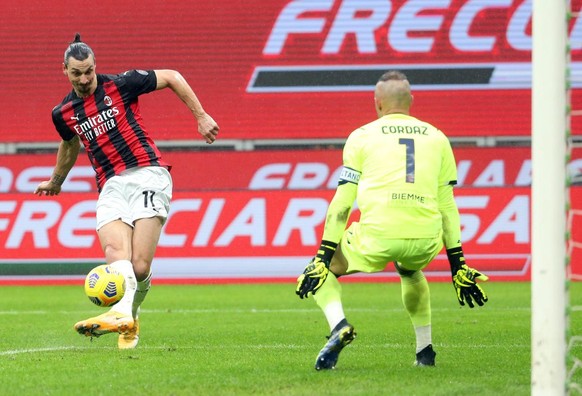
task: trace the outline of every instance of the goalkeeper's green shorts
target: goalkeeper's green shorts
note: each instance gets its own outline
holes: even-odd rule
[[[443,248],[442,233],[433,238],[413,239],[384,239],[374,235],[366,235],[359,222],[353,222],[344,233],[340,243],[342,252],[348,263],[347,274],[359,272],[370,273],[383,271],[390,262],[398,261],[400,268],[414,271],[423,269],[434,259]]]

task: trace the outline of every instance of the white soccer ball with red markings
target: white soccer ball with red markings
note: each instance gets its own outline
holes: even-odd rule
[[[86,277],[84,286],[85,292],[89,299],[96,305],[102,307],[107,307],[112,306],[121,300],[125,292],[125,280],[122,274],[117,271],[110,266],[103,264],[105,265],[100,265],[91,270]]]

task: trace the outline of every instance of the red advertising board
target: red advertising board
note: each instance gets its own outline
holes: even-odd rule
[[[225,151],[209,152],[185,152],[171,151],[163,154],[173,166],[172,173],[175,191],[268,190],[300,190],[335,189],[342,160],[342,150],[281,150],[238,152]],[[458,187],[521,187],[531,185],[531,150],[525,147],[495,148],[454,148],[458,171]],[[0,156],[0,193],[15,192],[31,193],[40,182],[51,176],[56,159],[56,154],[19,154]],[[96,191],[95,174],[85,154],[81,153],[62,190],[66,192],[81,192]],[[582,149],[573,149],[569,169],[572,178],[582,181]]]
[[[297,275],[318,246],[328,204],[333,194],[330,190],[264,191],[177,192],[174,197],[170,216],[164,228],[157,251],[154,268],[158,278],[259,277],[292,277]],[[0,195],[0,271],[23,262],[34,262],[48,265],[56,261],[72,266],[88,260],[101,261],[102,255],[94,228],[95,193],[64,193],[57,197],[40,197],[18,193]],[[530,189],[525,187],[505,188],[459,188],[456,197],[461,215],[462,232],[467,259],[472,265],[497,279],[529,280],[531,260],[530,212],[531,208]],[[449,276],[446,256],[441,254],[427,270],[429,276],[445,279]],[[573,240],[582,241],[582,217],[574,219]],[[582,208],[582,192],[580,187],[574,187],[572,197],[573,208]],[[581,252],[573,251],[573,270],[582,273]],[[380,275],[396,275],[389,265],[387,271]],[[357,210],[352,217],[357,218]]]
[[[119,1],[107,0],[91,3],[91,13],[80,18],[78,9],[63,0],[47,2],[20,0],[17,6],[5,6],[0,14],[0,81],[0,142],[50,142],[59,140],[50,120],[50,111],[71,88],[61,69],[64,50],[77,31],[95,51],[98,73],[119,73],[131,68],[179,70],[191,84],[207,110],[220,123],[223,139],[342,138],[354,129],[375,118],[371,91],[380,74],[389,69],[399,69],[408,73],[414,92],[413,114],[436,125],[451,136],[528,136],[530,132],[531,95],[531,0],[512,0],[491,2],[467,0],[429,1],[402,0],[384,1],[340,0],[262,0],[207,2],[160,1],[146,0],[124,6]],[[169,90],[143,96],[141,103],[146,125],[155,139],[199,139],[192,115]],[[572,52],[572,102],[575,110],[582,106],[582,19],[579,15],[582,0],[571,0],[572,16],[568,30]],[[574,117],[572,132],[582,135],[582,117]]]

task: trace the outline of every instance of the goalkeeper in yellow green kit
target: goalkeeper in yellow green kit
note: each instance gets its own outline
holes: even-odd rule
[[[465,265],[461,241],[460,219],[453,193],[457,178],[456,164],[450,143],[445,135],[433,126],[409,115],[412,98],[409,82],[403,72],[391,71],[381,76],[375,88],[375,103],[378,119],[352,132],[346,142],[343,153],[343,167],[336,192],[329,206],[321,244],[316,255],[298,278],[296,293],[302,298],[312,295],[326,316],[331,332],[330,338],[317,357],[315,366],[317,370],[334,368],[342,349],[356,337],[354,327],[345,319],[341,299],[341,288],[337,277],[359,272],[380,272],[392,261],[401,279],[402,297],[405,308],[409,314],[416,334],[416,366],[434,366],[436,354],[432,347],[430,293],[428,283],[422,271],[445,246],[451,268],[453,281],[459,303],[473,308],[475,303],[481,306],[487,301],[487,296],[475,280],[487,281],[487,276]],[[348,218],[356,201],[361,213],[359,221],[353,223],[346,229]]]

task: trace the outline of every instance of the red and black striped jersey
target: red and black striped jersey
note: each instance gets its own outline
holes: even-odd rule
[[[157,83],[155,71],[131,70],[118,75],[97,74],[97,88],[92,96],[85,98],[78,97],[73,90],[52,111],[52,121],[63,140],[69,140],[77,135],[81,139],[96,174],[97,187],[100,192],[106,180],[130,168],[144,166],[163,166],[169,169],[170,165],[163,160],[160,152],[144,127],[138,101],[139,95],[155,91]]]

